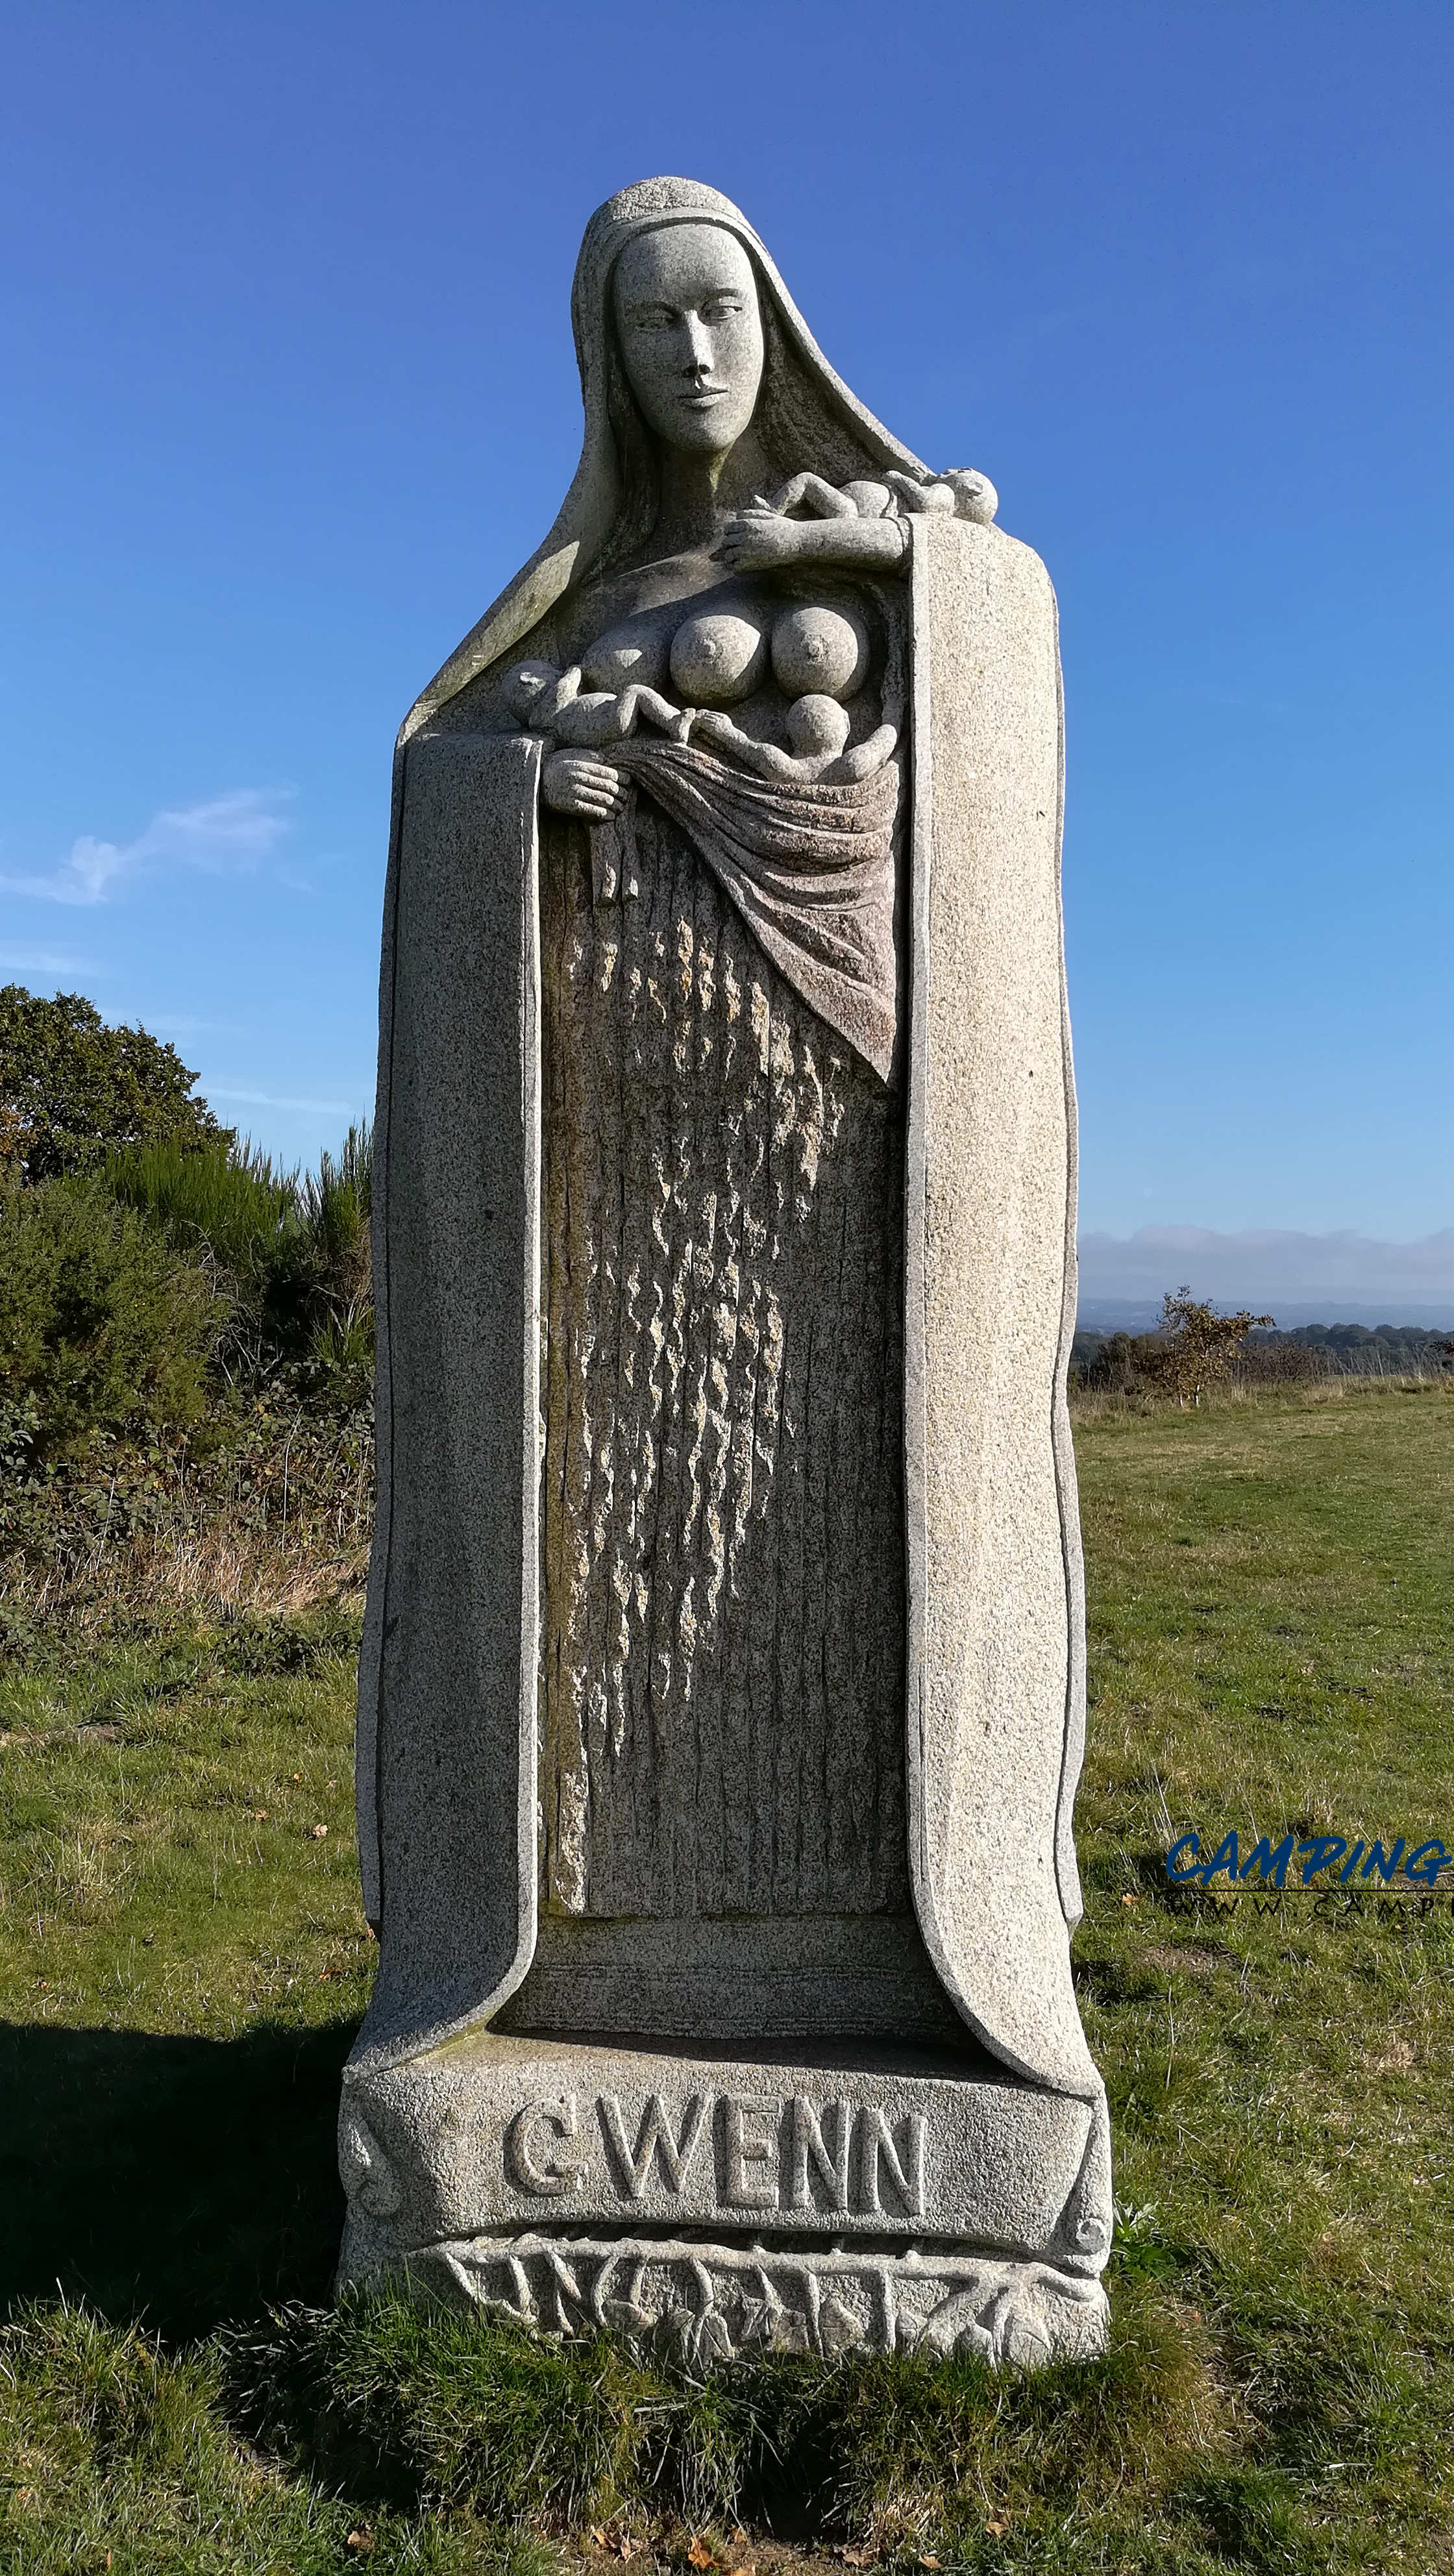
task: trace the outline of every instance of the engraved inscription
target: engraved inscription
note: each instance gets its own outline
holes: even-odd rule
[[[620,2103],[615,2095],[600,2095],[597,2107],[601,2128],[611,2153],[613,2172],[625,2198],[638,2203],[646,2194],[654,2160],[659,2159],[664,2188],[678,2196],[705,2127],[706,2107],[702,2097],[695,2095],[688,2101],[679,2135],[674,2131],[658,2094],[651,2095],[643,2113],[634,2150],[628,2144]]]
[[[681,2203],[728,2212],[777,2211],[918,2221],[926,2215],[927,2123],[922,2112],[854,2105],[840,2097],[818,2103],[799,2093],[783,2100],[695,2093],[676,2106],[652,2092],[638,2114],[612,2092],[596,2096],[593,2119],[578,2117],[576,2096],[521,2105],[506,2126],[503,2144],[504,2178],[518,2193],[553,2199],[574,2191],[604,2196],[629,2206]]]
[[[767,2351],[816,2352],[829,2359],[850,2351],[973,2355],[994,2367],[1032,2367],[1056,2358],[1087,2360],[1104,2349],[1108,2309],[1099,2281],[1059,2273],[1044,2264],[938,2253],[911,2245],[899,2256],[839,2248],[786,2252],[664,2237],[625,2239],[615,2244],[529,2234],[442,2242],[418,2258],[418,2273],[443,2295],[562,2338],[612,2329],[638,2350],[701,2368],[739,2354]]]
[[[577,2163],[562,2164],[555,2160],[561,2145],[578,2137],[576,2096],[570,2095],[559,2106],[527,2105],[517,2113],[506,2132],[504,2151],[505,2174],[517,2187],[539,2196],[554,2196],[582,2187],[588,2177],[585,2168]]]
[[[764,2209],[776,2207],[778,2200],[777,2176],[778,2144],[775,2130],[769,2128],[768,2107],[725,2096],[720,2103],[723,2155],[722,2200],[729,2208]]]
[[[794,2096],[791,2105],[791,2152],[788,2206],[802,2211],[817,2205],[809,2174],[827,2190],[826,2207],[845,2213],[849,2210],[849,2162],[853,2123],[850,2104],[841,2098],[830,2103],[821,2115],[805,2097]],[[836,2141],[831,2154],[826,2144],[823,2122],[836,2123]]]
[[[925,2123],[922,2113],[909,2113],[899,2127],[908,2134],[906,2146],[902,2154],[883,2111],[864,2108],[859,2117],[860,2183],[859,2208],[872,2214],[881,2211],[880,2180],[885,2171],[906,2215],[923,2215]]]

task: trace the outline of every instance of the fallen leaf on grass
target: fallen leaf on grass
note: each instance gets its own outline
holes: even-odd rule
[[[993,2520],[987,2523],[986,2530],[989,2536],[999,2537],[1004,2535],[1008,2527],[1006,2520],[1002,2518]]]
[[[699,2535],[693,2535],[689,2542],[687,2553],[688,2564],[699,2569],[706,2569],[715,2566],[715,2554],[709,2542]]]
[[[328,1831],[327,1824],[319,1823],[310,1829],[310,1837],[314,1839],[326,1838]]]
[[[1139,1902],[1139,1894],[1135,1892],[1124,1893],[1121,1899],[1123,1907],[1135,1907]]]
[[[369,2555],[375,2546],[374,2537],[366,2526],[350,2531],[347,2538],[347,2547],[361,2555]]]

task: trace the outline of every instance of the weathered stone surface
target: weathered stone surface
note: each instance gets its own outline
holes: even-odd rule
[[[693,2053],[473,2031],[406,2064],[346,2081],[340,2133],[344,2167],[371,2177],[362,2202],[405,2246],[532,2223],[591,2224],[612,2220],[701,2229],[939,2241],[1041,2256],[1072,2269],[1096,2269],[1107,2251],[1097,2226],[1074,2202],[1095,2126],[1086,2102],[1006,2080],[990,2059],[856,2041],[796,2063],[786,2050],[712,2059]]]
[[[1033,2368],[1055,2360],[1090,2360],[1103,2348],[1108,2315],[1099,2280],[1067,2276],[1049,2267],[914,2249],[901,2253],[735,2246],[668,2239],[524,2234],[442,2242],[410,2255],[397,2273],[455,2305],[475,2305],[561,2339],[604,2330],[695,2370],[758,2352],[789,2352],[835,2359],[858,2352],[914,2353],[936,2357],[969,2352],[993,2366]]]
[[[570,1916],[660,1918],[909,1912],[903,1788],[904,1600],[902,1465],[902,1103],[785,983],[673,820],[643,805],[635,827],[636,889],[598,902],[581,828],[548,816],[543,851],[545,1456],[543,1464],[542,1905]]]
[[[929,516],[915,522],[915,916],[907,1294],[910,1601],[910,1734],[916,1905],[931,1951],[968,2019],[1012,2065],[1075,2090],[1095,2086],[1070,1977],[1068,1929],[1081,1912],[1069,1817],[1083,1741],[1083,1580],[1065,1382],[1074,1315],[1074,1110],[1060,924],[1061,732],[1055,597],[1039,558],[995,529]]]
[[[1075,2012],[1068,1938],[1079,1907],[1070,1831],[1083,1691],[1079,1549],[1063,1381],[1073,1309],[1074,1118],[1059,919],[1060,721],[1054,598],[1037,558],[993,528],[993,488],[966,470],[934,478],[831,375],[756,237],[712,191],[661,180],[623,193],[587,229],[574,298],[587,421],[582,466],[553,534],[418,704],[400,739],[384,960],[376,1212],[382,1492],[360,1687],[360,1846],[382,1956],[372,2009],[345,2079],[339,2158],[351,2205],[341,2276],[399,2275],[563,2333],[605,2323],[700,2362],[749,2348],[971,2350],[1020,2363],[1097,2347],[1111,2208],[1106,2103]]]

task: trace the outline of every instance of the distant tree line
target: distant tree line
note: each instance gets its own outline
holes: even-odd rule
[[[1069,1366],[1072,1386],[1088,1391],[1177,1396],[1180,1402],[1197,1402],[1208,1383],[1230,1380],[1248,1386],[1296,1385],[1339,1376],[1376,1377],[1428,1376],[1454,1370],[1454,1338],[1442,1331],[1414,1326],[1334,1324],[1278,1329],[1269,1318],[1219,1314],[1215,1308],[1197,1303],[1185,1287],[1165,1299],[1162,1324],[1152,1333],[1077,1331]]]

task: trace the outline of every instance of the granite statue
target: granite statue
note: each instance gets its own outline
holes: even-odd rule
[[[929,471],[835,376],[745,218],[712,188],[664,178],[623,189],[587,225],[572,298],[586,422],[580,466],[551,533],[417,702],[399,737],[385,926],[375,1195],[380,1500],[360,1678],[357,1804],[365,1902],[381,1941],[373,2003],[344,2080],[339,2153],[350,2205],[340,2278],[404,2277],[563,2334],[610,2326],[703,2363],[750,2348],[972,2350],[1021,2364],[1100,2348],[1111,2215],[1107,2109],[1072,1991],[1069,1938],[1080,1908],[1070,1817],[1084,1728],[1082,1570],[1064,1378],[1073,1319],[1074,1111],[1060,928],[1061,723],[1055,599],[1039,559],[1000,530],[982,474]]]

